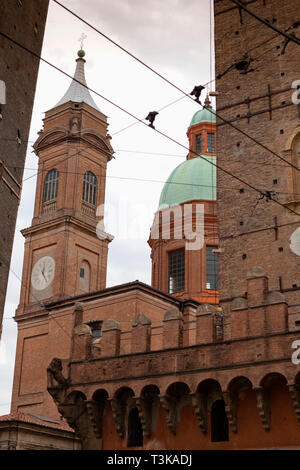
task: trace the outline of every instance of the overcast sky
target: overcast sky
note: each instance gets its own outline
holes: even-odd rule
[[[147,241],[163,184],[172,170],[185,159],[187,151],[164,138],[142,124],[138,123],[122,132],[117,132],[134,122],[133,119],[93,94],[94,99],[102,112],[108,116],[115,157],[108,165],[106,196],[107,206],[117,214],[122,214],[121,218],[107,220],[106,230],[115,235],[115,239],[110,245],[107,282],[109,286],[139,279],[147,283],[151,282],[150,250]],[[213,0],[109,0],[61,0],[62,3],[189,93],[196,84],[204,84],[214,78],[213,47],[210,8]],[[180,98],[181,94],[55,3],[50,0],[42,56],[73,76],[80,35],[83,31],[87,36],[84,46],[86,53],[86,75],[88,86],[110,99],[141,119],[145,118],[148,112],[159,109]],[[3,338],[0,348],[0,414],[9,413],[14,363],[16,336],[16,323],[12,320],[19,300],[20,282],[11,271],[5,308]],[[17,276],[21,279],[24,242],[19,230],[31,225],[35,194],[37,160],[29,143],[22,197],[17,222],[11,268]],[[40,67],[30,135],[30,140],[34,141],[41,126],[45,111],[53,107],[63,95],[71,80],[43,63]],[[186,132],[193,115],[200,107],[186,97],[160,112],[155,124],[157,128],[187,146]]]

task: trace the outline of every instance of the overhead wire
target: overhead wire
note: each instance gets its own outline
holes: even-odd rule
[[[283,36],[290,41],[294,42],[298,45],[300,45],[300,39],[295,36],[287,34],[286,32],[276,27],[276,26],[260,16],[251,10],[247,8],[245,4],[238,0],[230,0],[231,2],[235,4],[241,9],[245,11],[250,15],[255,18],[266,26],[277,32],[279,34]]]
[[[176,88],[180,91],[184,93],[183,91],[156,71],[141,61],[131,54],[129,52],[129,55],[130,55],[159,76],[166,81],[172,86]],[[253,189],[261,193],[261,191],[245,182],[241,179],[231,174],[227,171],[216,165],[221,171],[224,171],[234,178],[238,179],[239,181]],[[99,96],[112,104],[128,114],[130,114],[119,106],[109,100],[93,90],[89,90],[95,93]],[[71,78],[73,78],[57,67],[47,61],[46,61],[40,57],[39,57],[41,61],[42,60],[52,66],[58,70]],[[294,166],[289,163],[289,162],[285,160],[270,149],[264,146],[264,148],[283,160],[284,161],[291,166]],[[260,145],[264,145],[260,143],[259,143],[253,138],[234,126],[231,127],[233,127],[240,132],[241,132],[252,140]],[[72,12],[66,8],[66,7],[56,0],[52,0],[73,14],[83,21],[82,19]],[[158,132],[162,135],[170,139],[174,142],[182,146],[184,146],[176,141],[165,134],[159,131],[156,132]],[[24,48],[24,46],[22,46],[15,41],[10,38],[2,33],[1,32],[2,36],[5,36],[19,46]],[[217,117],[221,119],[226,123],[230,125],[232,125],[231,124],[215,113],[211,112]],[[10,267],[9,268],[22,284],[22,281]],[[128,53],[124,48],[113,41],[115,45],[116,45],[121,48],[124,52]],[[286,35],[291,41],[296,42],[293,37],[293,36]],[[131,116],[135,119],[145,124],[144,122],[132,115]],[[232,0],[234,3],[238,4],[241,2],[239,2]],[[61,328],[65,331],[63,327],[57,322],[60,327]],[[30,51],[26,48],[24,49],[31,53],[33,52],[31,51]],[[176,100],[176,102],[184,98],[184,97],[179,98],[181,99]],[[272,199],[270,199],[274,202],[279,202]],[[293,211],[296,215],[300,215],[294,211]],[[97,30],[99,33],[103,35],[100,31]],[[192,99],[189,95],[185,94],[187,96]],[[204,109],[208,109],[204,106],[203,107]],[[299,170],[296,166],[295,169]],[[110,40],[110,38],[106,37],[106,38]],[[243,7],[245,6],[241,5],[243,9]],[[296,43],[298,43],[299,45],[300,41]],[[53,319],[56,321],[55,317]],[[70,334],[68,336],[71,338]],[[75,155],[71,155],[70,157]],[[122,130],[118,131],[121,132]],[[286,206],[281,205],[284,207]]]
[[[110,42],[151,71],[152,72],[194,102],[196,102],[191,95],[187,93],[156,70],[147,64],[125,48],[112,39],[90,23],[68,8],[57,0],[52,0],[71,14]],[[260,146],[298,171],[300,171],[300,168],[299,168],[286,160],[278,154],[260,142],[252,136],[251,136],[244,131],[234,125],[229,121],[225,119],[217,113],[211,109],[208,110],[216,117],[237,131],[241,133],[255,143]],[[137,120],[147,125],[147,124],[137,117],[133,117]],[[101,95],[90,89],[92,91],[102,98],[104,98]],[[204,106],[201,103],[201,105],[205,109],[209,109]],[[122,108],[118,106],[120,110]]]
[[[148,127],[148,124],[134,115],[133,114],[111,100],[105,97],[96,91],[83,84],[78,80],[74,78],[66,72],[61,69],[55,65],[48,61],[18,42],[11,38],[3,32],[0,32],[0,36],[1,35],[20,47],[25,50],[29,53],[35,56],[49,65],[58,71],[67,76],[71,79],[77,82],[123,112],[140,122],[144,125]],[[258,189],[251,184],[245,181],[228,170],[213,162],[209,160],[209,163],[213,165],[220,170],[235,179],[249,187],[260,194],[263,194],[261,190]],[[248,137],[266,150],[270,152],[275,155],[277,155],[276,153],[240,129],[234,126],[216,113],[210,108],[203,107],[204,109],[208,109],[209,112],[229,124],[229,125]],[[182,147],[189,151],[192,151],[184,145],[168,135],[158,129],[154,128],[153,130],[160,135],[164,137],[170,141]],[[275,199],[271,199],[271,200],[285,209],[293,213],[298,216],[300,216],[300,214],[289,207],[286,206]],[[284,159],[278,155],[278,158],[285,161],[286,163],[300,171],[300,169],[293,165],[288,162]],[[205,157],[199,156],[199,157],[206,161],[208,161]],[[188,95],[185,95],[190,97],[194,101],[192,97]],[[192,152],[194,155],[195,153],[193,150]]]

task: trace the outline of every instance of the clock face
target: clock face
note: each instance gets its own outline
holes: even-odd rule
[[[53,258],[49,256],[44,256],[37,261],[33,268],[31,278],[32,286],[37,290],[43,290],[49,286],[53,280],[55,272],[55,262]]]

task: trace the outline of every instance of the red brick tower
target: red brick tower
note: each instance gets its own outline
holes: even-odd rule
[[[31,227],[22,232],[25,238],[25,250],[20,301],[16,314],[18,325],[18,337],[12,407],[13,411],[33,411],[42,414],[51,412],[44,395],[49,399],[46,389],[46,379],[44,368],[41,372],[40,364],[46,365],[57,346],[67,357],[69,350],[67,338],[60,342],[55,340],[59,325],[54,321],[50,321],[43,303],[99,290],[106,287],[107,252],[112,237],[102,231],[100,238],[96,234],[97,221],[97,207],[104,204],[107,162],[112,158],[113,151],[107,131],[107,118],[98,108],[86,87],[84,68],[84,51],[79,51],[74,79],[66,93],[55,107],[45,113],[44,126],[34,146],[39,162],[34,214]],[[70,333],[71,327],[66,316],[57,322]]]
[[[201,302],[218,303],[218,261],[216,251],[218,244],[216,205],[216,168],[212,163],[216,164],[216,151],[215,147],[216,131],[216,123],[215,116],[209,111],[210,103],[208,97],[205,102],[208,109],[197,111],[193,117],[187,132],[190,150],[186,160],[173,170],[166,183],[161,194],[159,205],[151,231],[149,242],[152,250],[151,254],[152,262],[152,286],[158,289],[181,298],[193,298]],[[194,244],[189,242],[194,239]]]
[[[300,48],[290,40],[286,45],[284,36],[275,33],[266,25],[229,1],[215,2],[216,40],[217,113],[260,143],[255,142],[219,119],[217,123],[217,141],[219,165],[259,190],[259,193],[221,171],[218,171],[218,213],[221,254],[219,258],[220,274],[220,300],[225,313],[229,313],[237,299],[246,304],[254,294],[247,289],[247,280],[257,266],[266,279],[263,296],[256,299],[256,305],[265,303],[269,291],[277,291],[284,295],[288,306],[288,322],[290,330],[299,329],[300,277],[300,251],[297,239],[300,223],[299,183],[299,151],[300,129],[299,106],[292,97],[295,93],[295,82],[300,76]],[[273,0],[268,2],[254,1],[248,8],[280,29],[299,36],[300,30],[295,21],[298,11],[296,1]],[[274,153],[288,162],[282,161]],[[268,147],[272,152],[263,147]]]

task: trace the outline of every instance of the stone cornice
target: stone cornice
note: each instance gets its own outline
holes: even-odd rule
[[[87,231],[87,232],[95,234],[96,232],[96,225],[91,225],[81,220],[69,215],[64,215],[64,216],[54,219],[49,220],[32,226],[21,231],[22,234],[25,238],[34,233],[38,232],[42,230],[50,230],[60,225],[73,225],[81,228]]]
[[[78,135],[69,132],[64,135],[60,136],[56,139],[51,141],[46,141],[47,133],[43,138],[42,136],[38,139],[34,145],[35,152],[37,155],[39,151],[55,146],[60,145],[66,142],[68,143],[71,142],[75,143],[79,141],[84,142],[88,144],[87,148],[94,148],[98,151],[102,152],[107,156],[108,161],[112,159],[113,150],[110,145],[105,143],[105,138],[100,139],[98,135],[95,132],[95,136],[101,141],[106,148],[90,140],[82,133]],[[91,132],[87,132],[87,134],[91,134]],[[48,134],[51,135],[52,132]]]
[[[73,103],[74,102],[70,101],[68,102],[63,104],[57,107],[55,107],[45,113],[45,118],[42,120],[44,121],[54,117],[55,116],[69,111],[69,110],[77,112],[80,111],[84,111],[88,114],[99,120],[103,124],[107,125],[107,116],[105,115],[100,111],[98,111],[91,107],[87,104],[86,103],[82,103],[80,108],[75,108]]]
[[[188,306],[194,305],[196,308],[200,303],[192,299],[185,300],[183,299],[178,299],[172,296],[139,281],[136,281],[107,288],[100,291],[92,292],[78,296],[72,297],[65,299],[53,302],[46,304],[46,308],[50,310],[55,309],[63,308],[74,305],[76,302],[81,301],[82,302],[99,299],[104,297],[114,295],[118,295],[130,291],[134,290],[138,290],[158,298],[158,299],[172,303],[177,306],[182,308],[187,302]]]

